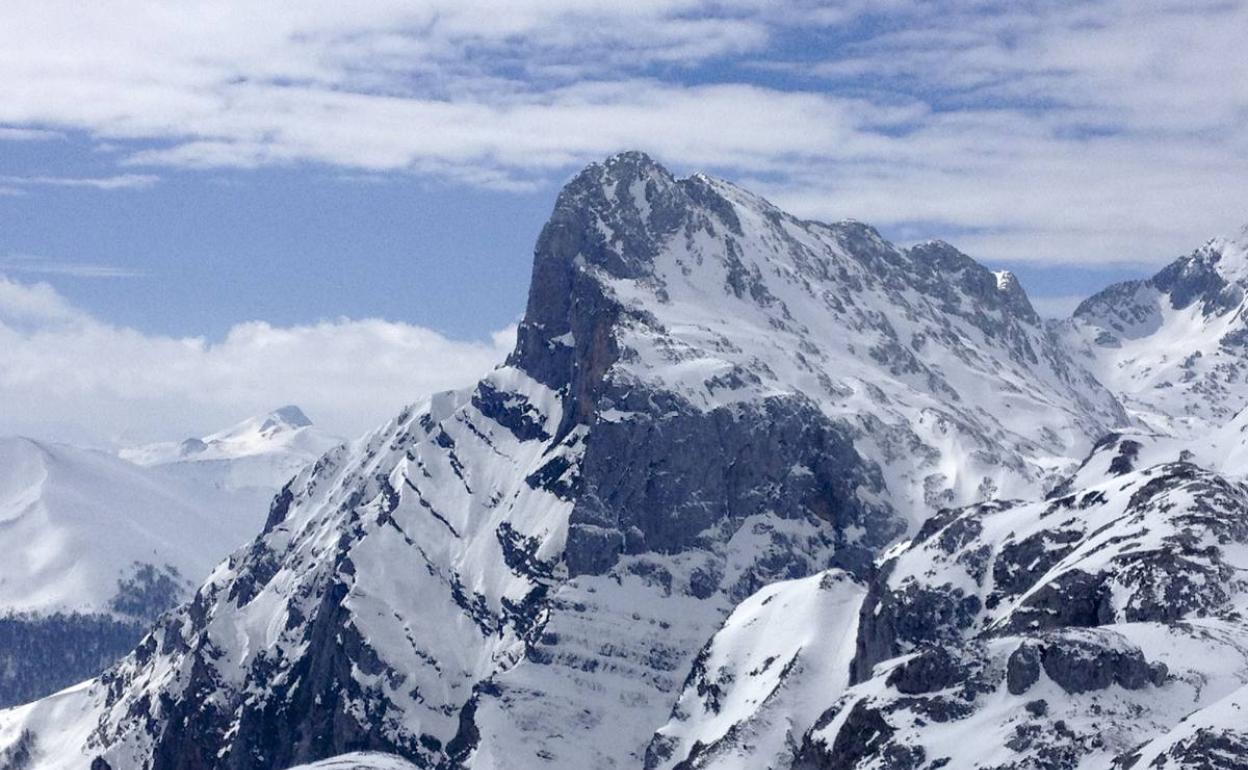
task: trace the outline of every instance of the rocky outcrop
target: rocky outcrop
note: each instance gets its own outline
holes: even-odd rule
[[[1114,436],[1098,443],[1092,456],[1047,501],[993,502],[945,512],[929,520],[909,544],[878,567],[860,613],[852,686],[819,717],[803,743],[795,768],[830,768],[978,766],[991,757],[993,767],[1021,768],[1130,767],[1146,752],[1138,744],[1179,723],[1195,703],[1214,708],[1228,688],[1241,687],[1248,650],[1244,612],[1248,605],[1248,584],[1236,566],[1248,549],[1248,487],[1182,461],[1134,469],[1143,449],[1132,439]],[[1163,750],[1156,741],[1147,745],[1159,768],[1167,757],[1218,757],[1210,745],[1235,746],[1236,732],[1217,720],[1218,728],[1186,735]],[[977,735],[976,741],[957,748],[953,735]]]
[[[1243,232],[1235,239],[1212,239],[1189,255],[1179,258],[1148,279],[1116,284],[1082,302],[1073,315],[1054,329],[1075,358],[1115,392],[1132,414],[1152,431],[1193,440],[1224,425],[1248,405],[1248,351],[1243,309],[1248,285],[1248,239]]]

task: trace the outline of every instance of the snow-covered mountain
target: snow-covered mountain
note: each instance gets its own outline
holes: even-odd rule
[[[1248,406],[1248,329],[1244,315],[1248,294],[1248,227],[1235,238],[1213,238],[1187,257],[1181,258],[1148,279],[1115,284],[1083,302],[1060,330],[1074,356],[1116,394],[1135,418],[1155,431],[1187,438],[1201,435],[1220,426]]]
[[[126,460],[147,467],[156,468],[182,481],[219,490],[236,499],[239,508],[261,513],[276,490],[303,468],[344,441],[318,428],[297,406],[288,405],[268,413],[247,419],[232,427],[203,437],[191,437],[179,442],[166,442],[126,448],[118,453]],[[257,528],[262,520],[261,516],[256,522]]]
[[[888,766],[1015,767],[1132,767],[1143,753],[1157,754],[1158,736],[1193,734],[1181,724],[1194,711],[1209,720],[1203,746],[1185,745],[1181,767],[1243,767],[1248,761],[1248,739],[1242,716],[1217,720],[1248,679],[1248,486],[1182,461],[1134,469],[1131,440],[1114,437],[1099,446],[1096,453],[1118,461],[1098,484],[1065,487],[1048,499],[1031,503],[991,502],[948,512],[930,520],[911,543],[883,563],[861,608],[856,657],[850,671],[856,684],[829,702],[801,748],[796,768]]]
[[[233,510],[201,489],[176,484],[108,454],[21,438],[4,438],[0,440],[0,551],[6,555],[0,574],[0,655],[5,673],[0,679],[0,703],[11,704],[46,694],[94,674],[130,649],[154,617],[188,597],[217,561],[247,539],[255,515]]]
[[[1011,275],[991,272],[943,242],[898,249],[865,224],[799,221],[733,184],[699,175],[679,180],[644,155],[630,152],[588,167],[564,188],[537,245],[529,301],[512,356],[472,388],[431,397],[355,443],[331,450],[282,488],[257,539],[219,565],[189,603],[163,618],[125,660],[85,685],[0,714],[0,746],[32,768],[190,770],[313,767],[539,768],[1124,768],[1144,757],[1187,767],[1248,751],[1235,718],[1248,674],[1243,608],[1248,491],[1224,464],[1198,465],[1237,441],[1234,426],[1203,435],[1194,450],[1171,401],[1145,401],[1127,380],[1106,379],[1088,317],[1046,326]]]
[[[396,756],[369,752],[356,752],[301,766],[293,770],[413,770],[416,766]]]
[[[316,430],[297,407],[285,407],[204,438],[124,450],[119,459],[102,452],[20,438],[0,438],[0,549],[9,556],[0,572],[0,659],[7,674],[0,677],[0,705],[24,702],[93,676],[132,648],[151,622],[162,612],[187,599],[220,559],[251,538],[262,524],[269,501],[283,484],[337,441]]]

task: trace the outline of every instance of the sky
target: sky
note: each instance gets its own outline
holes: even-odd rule
[[[525,300],[533,244],[560,186],[583,165],[621,150],[643,149],[680,174],[703,171],[736,181],[802,217],[865,220],[899,243],[942,237],[993,268],[1014,269],[1042,312],[1058,317],[1107,283],[1147,274],[1213,236],[1237,232],[1248,218],[1248,71],[1248,4],[1236,0],[1035,2],[999,3],[887,0],[836,3],[660,0],[453,0],[284,3],[10,0],[0,27],[0,431],[110,446],[205,433],[290,401],[335,432],[354,436],[432,390],[462,386],[503,358]]]

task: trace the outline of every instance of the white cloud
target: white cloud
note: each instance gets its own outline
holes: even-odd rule
[[[1125,0],[1004,5],[970,0],[771,4],[758,0],[639,0],[523,0],[502,5],[486,0],[191,4],[131,0],[87,5],[71,0],[19,0],[8,5],[0,36],[0,122],[16,130],[77,129],[121,148],[129,166],[240,167],[320,163],[354,170],[426,174],[501,189],[525,189],[618,149],[643,148],[676,165],[752,179],[779,201],[819,218],[854,217],[885,226],[920,223],[979,234],[963,246],[987,260],[1157,263],[1248,219],[1248,54],[1241,42],[1248,6],[1241,0],[1144,3]],[[777,38],[821,27],[858,30],[824,49],[817,61],[785,61]],[[782,88],[744,82],[764,69],[798,78]],[[882,22],[860,25],[864,13]]]
[[[90,320],[88,316],[75,308],[50,286],[44,283],[29,285],[10,280],[0,274],[0,322],[9,330],[20,328],[31,330],[50,327],[73,322],[84,323]]]
[[[337,319],[286,328],[255,321],[234,326],[221,342],[153,335],[101,322],[74,306],[47,284],[26,284],[0,276],[0,423],[0,434],[23,433],[50,438],[107,443],[172,439],[201,434],[286,403],[300,404],[318,424],[344,435],[356,435],[393,416],[401,406],[436,391],[470,384],[504,358],[514,343],[514,329],[500,331],[489,341],[456,341],[423,327],[375,319]]]
[[[159,181],[159,177],[151,174],[122,174],[102,177],[24,176],[0,176],[0,184],[15,186],[19,189],[28,186],[49,186],[56,187],[89,188],[100,190],[142,189],[150,187]]]

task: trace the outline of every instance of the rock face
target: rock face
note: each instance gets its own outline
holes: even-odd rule
[[[321,767],[546,768],[962,767],[1009,750],[1018,767],[1071,767],[1080,756],[1119,760],[1240,685],[1244,487],[1186,459],[1151,460],[1168,449],[1132,429],[1118,399],[1067,353],[1058,330],[1044,325],[1011,275],[991,272],[942,242],[900,250],[864,224],[799,221],[736,186],[700,175],[679,180],[644,155],[629,152],[588,168],[565,187],[537,244],[529,302],[513,355],[474,387],[416,404],[359,442],[328,451],[275,497],[262,533],[216,569],[187,605],[161,618],[130,655],[90,684],[0,715],[0,740],[36,768],[274,769],[327,760]],[[964,734],[983,735],[983,753],[950,754]],[[1196,737],[1178,734],[1157,752],[1186,750]],[[908,531],[919,532],[906,546],[887,549]]]
[[[1248,580],[1237,568],[1248,549],[1248,488],[1191,465],[1172,462],[1121,475],[1103,483],[1030,504],[993,502],[951,512],[929,520],[905,552],[882,565],[875,589],[865,609],[854,678],[865,679],[875,664],[925,645],[951,642],[969,634],[1016,632],[1139,622],[1168,622],[1235,612]]]
[[[827,521],[830,533],[840,534],[838,559],[861,565],[869,562],[871,553],[901,531],[881,509],[860,498],[859,490],[883,491],[879,471],[864,464],[846,427],[825,417],[814,403],[802,396],[776,396],[753,403],[658,416],[644,415],[598,425],[582,459],[582,492],[572,510],[564,559],[571,575],[604,573],[617,565],[622,555],[655,552],[672,555],[689,549],[726,516],[734,522],[769,513],[789,520],[814,515]],[[753,579],[731,588],[731,596],[739,601],[763,584]],[[860,542],[847,543],[843,535],[855,527],[865,531]],[[636,474],[635,468],[648,468],[648,474]]]

